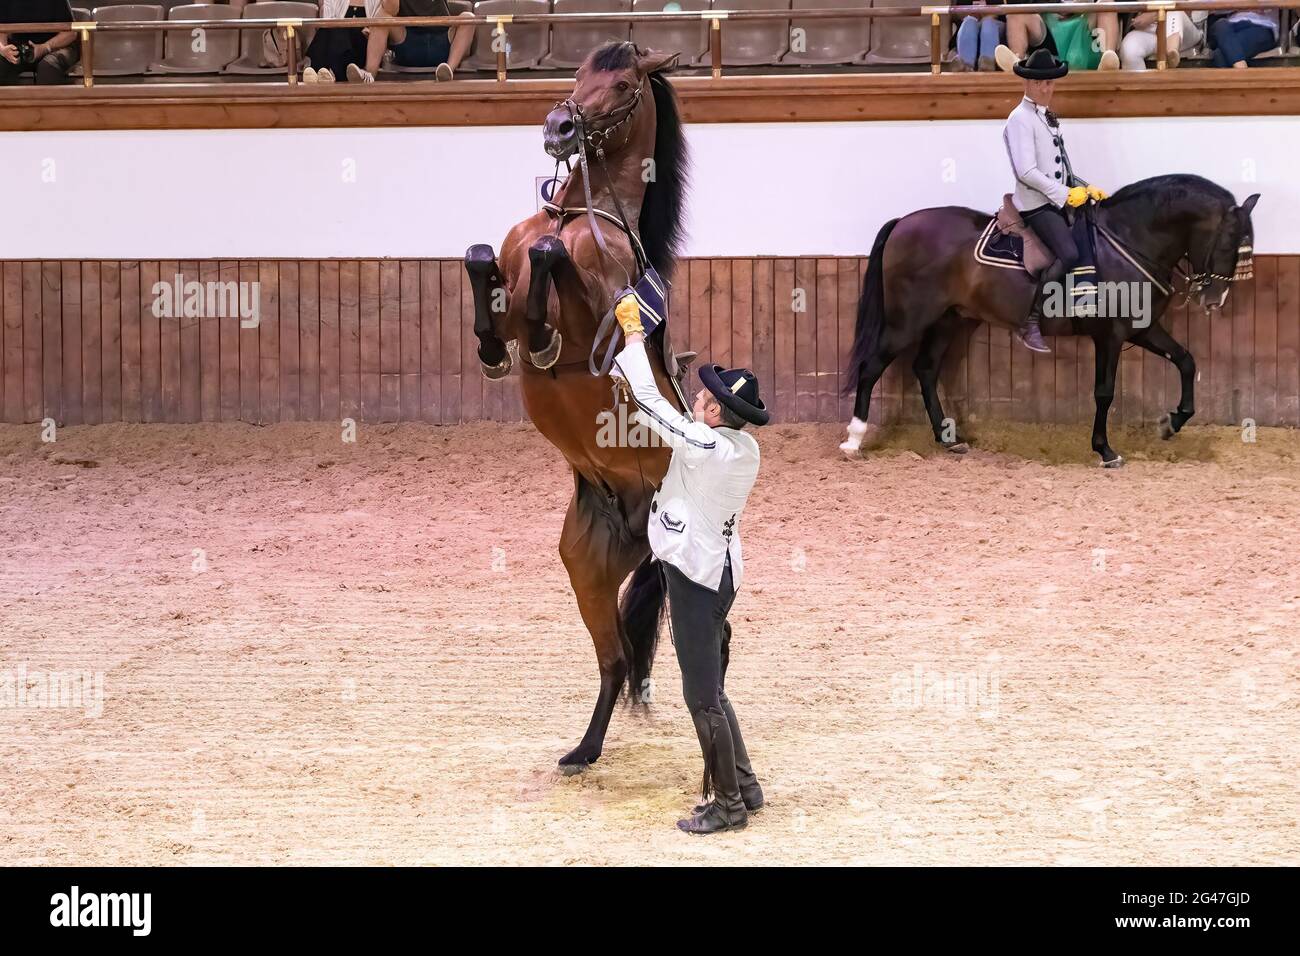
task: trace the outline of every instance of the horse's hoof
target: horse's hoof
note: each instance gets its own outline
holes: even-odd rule
[[[546,348],[539,352],[530,351],[530,359],[533,365],[541,370],[549,370],[557,361],[562,347],[562,339],[558,330],[553,329],[551,341]]]
[[[509,376],[512,366],[512,358],[508,350],[501,362],[494,365],[487,364],[480,361],[482,371],[485,378],[494,381],[503,379]]]
[[[1100,463],[1102,468],[1112,469],[1119,468],[1123,466],[1125,462],[1122,456],[1117,455],[1114,459],[1107,461],[1104,460]]]
[[[960,441],[944,446],[947,451],[954,454],[963,455],[969,452],[970,448],[968,442]]]
[[[577,775],[582,773],[588,768],[589,764],[585,763],[573,763],[571,764],[559,763],[558,768],[562,776],[568,777]]]
[[[1172,439],[1177,433],[1173,426],[1171,414],[1167,413],[1160,418],[1157,423],[1157,432],[1160,438],[1164,440]]]
[[[841,443],[838,447],[845,456],[850,459],[855,459],[861,457],[861,442],[850,439]]]

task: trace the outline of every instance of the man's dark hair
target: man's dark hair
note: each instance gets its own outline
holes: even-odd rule
[[[743,429],[746,424],[745,420],[725,405],[719,402],[721,426],[737,430]]]

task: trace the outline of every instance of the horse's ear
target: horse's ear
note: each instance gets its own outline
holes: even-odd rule
[[[643,76],[661,72],[670,72],[676,68],[681,53],[663,53],[655,51],[647,51],[641,56],[639,66]]]
[[[1240,207],[1247,217],[1250,215],[1260,197],[1260,193],[1250,195],[1247,199]]]

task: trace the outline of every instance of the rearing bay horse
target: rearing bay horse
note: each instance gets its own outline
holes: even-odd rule
[[[517,340],[523,402],[535,426],[564,456],[573,470],[574,487],[559,546],[584,622],[595,644],[601,687],[587,731],[578,746],[559,760],[561,771],[575,774],[600,757],[610,717],[625,684],[635,702],[643,697],[652,666],[664,597],[646,534],[651,496],[668,468],[667,447],[601,447],[598,416],[611,405],[612,379],[591,374],[588,364],[600,323],[620,290],[636,281],[639,260],[632,244],[639,241],[646,261],[665,278],[670,277],[681,235],[687,156],[675,95],[665,76],[677,57],[649,53],[628,42],[613,42],[596,49],[577,72],[573,94],[545,118],[544,149],[559,162],[577,154],[581,160],[545,209],[512,227],[497,258],[486,244],[470,247],[465,260],[475,299],[474,330],[484,374],[493,379],[507,375],[513,362],[506,343]],[[669,359],[655,370],[662,389],[668,384]],[[633,575],[620,606],[619,588],[629,574]]]
[[[1124,463],[1108,442],[1106,427],[1121,349],[1128,340],[1171,361],[1180,372],[1182,392],[1178,407],[1160,420],[1160,436],[1171,439],[1194,413],[1195,361],[1162,325],[1176,271],[1185,259],[1188,296],[1196,295],[1207,313],[1221,309],[1233,281],[1251,277],[1253,236],[1251,217],[1258,193],[1239,206],[1229,192],[1200,176],[1168,175],[1133,183],[1094,207],[1096,222],[1116,237],[1128,256],[1100,237],[1096,242],[1098,278],[1102,283],[1145,283],[1151,292],[1150,307],[1137,323],[1130,316],[1044,318],[1045,334],[1090,336],[1095,344],[1095,418],[1091,445],[1107,468]],[[857,390],[854,417],[841,450],[856,456],[865,433],[872,389],[889,364],[903,351],[920,343],[913,366],[936,441],[959,453],[968,447],[946,424],[937,391],[941,361],[953,335],[963,319],[983,320],[1014,329],[1029,310],[1037,283],[1027,272],[986,266],[974,259],[975,246],[991,217],[968,208],[946,207],[921,210],[885,224],[876,238],[864,280],[848,374],[848,390]]]

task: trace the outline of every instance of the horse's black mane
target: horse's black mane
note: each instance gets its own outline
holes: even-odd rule
[[[671,278],[680,245],[684,237],[683,220],[685,194],[687,189],[689,160],[676,95],[663,72],[652,73],[649,79],[654,98],[657,117],[653,177],[647,186],[640,213],[639,224],[641,239],[651,264],[665,278]],[[611,41],[596,50],[591,59],[591,68],[602,71],[615,71],[633,67],[639,54],[635,44],[625,41]]]
[[[1197,203],[1216,201],[1226,204],[1225,209],[1235,205],[1235,199],[1232,193],[1210,180],[1191,174],[1167,174],[1138,181],[1124,186],[1101,204],[1108,209],[1127,204],[1162,205],[1181,205],[1186,201]]]

